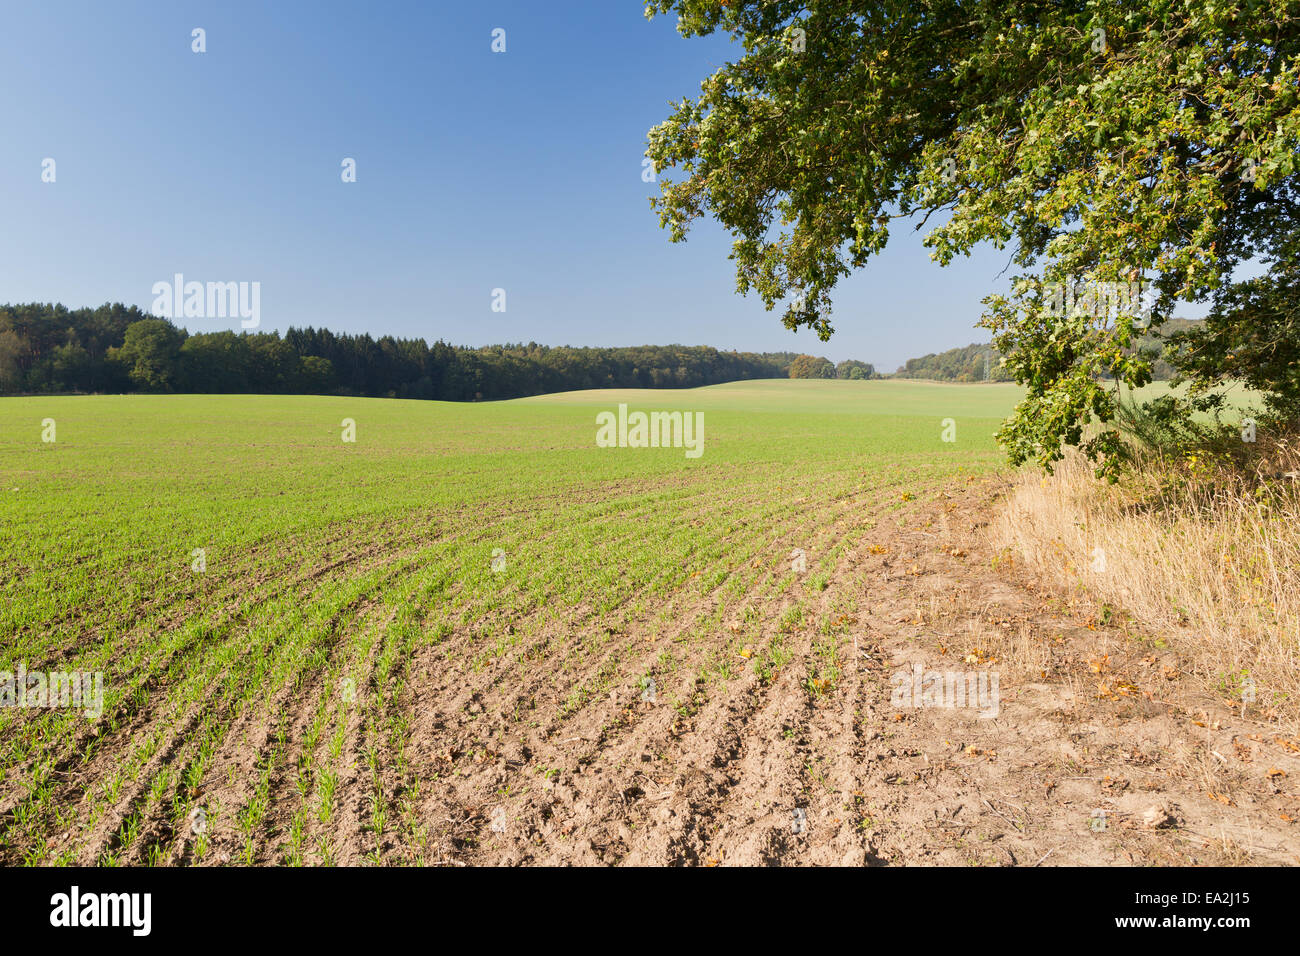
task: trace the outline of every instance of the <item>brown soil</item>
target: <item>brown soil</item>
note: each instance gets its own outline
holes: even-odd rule
[[[435,653],[423,659],[413,738],[426,768],[440,770],[421,808],[437,842],[434,860],[450,864],[867,864],[1023,865],[1300,863],[1300,742],[1181,676],[1177,654],[1032,589],[993,555],[980,533],[1003,488],[993,482],[957,488],[908,516],[905,530],[881,519],[879,545],[862,547],[844,557],[820,600],[852,592],[861,611],[839,644],[842,676],[829,692],[813,696],[804,685],[815,634],[792,634],[793,660],[767,685],[748,668],[723,688],[702,687],[698,709],[642,701],[634,687],[624,687],[562,727],[522,728],[504,715],[521,692],[543,716],[563,703],[541,683],[526,688],[453,669]],[[891,707],[889,676],[917,662],[927,670],[999,671],[1001,703],[997,718],[981,718],[977,710]],[[689,701],[695,674],[682,667],[672,690]]]
[[[789,590],[728,601],[708,639],[692,624],[721,606],[716,593],[599,619],[586,608],[554,609],[524,640],[484,662],[468,629],[414,653],[400,695],[347,712],[340,755],[330,757],[328,728],[309,757],[340,768],[334,812],[327,822],[308,814],[304,863],[322,862],[322,844],[333,862],[452,865],[813,865],[1300,864],[1300,740],[1182,673],[1176,639],[1158,642],[1116,614],[1039,590],[987,544],[982,530],[1005,487],[1003,481],[950,483],[937,497],[902,508],[845,501],[842,521],[875,521],[873,530],[840,557],[823,590],[807,574]],[[257,833],[256,863],[282,864],[291,819],[303,804],[294,763],[328,677],[317,667],[267,703],[288,718],[276,728],[249,712],[233,716],[198,802],[211,810],[204,864],[236,863],[245,840],[234,816],[256,791],[258,768],[278,759]],[[995,718],[974,709],[910,708],[891,704],[891,676],[918,663],[924,670],[998,673],[1001,700]],[[129,793],[99,820],[82,822],[80,862],[94,862],[140,793]],[[172,846],[170,862],[197,863],[193,839],[158,816],[143,821],[139,848],[160,839]],[[805,547],[809,564],[837,542],[836,526],[804,543],[789,529],[774,532],[773,553]],[[754,666],[778,633],[791,657],[766,680]],[[372,694],[378,641],[354,667],[359,697]],[[381,612],[362,605],[348,612],[382,630]],[[792,624],[785,612],[798,600],[815,612]],[[384,730],[399,717],[401,757]],[[372,823],[377,800],[388,813],[382,829]],[[656,681],[653,701],[642,690],[645,673]],[[730,680],[715,676],[729,660]],[[122,862],[143,863],[138,849]],[[176,759],[165,747],[154,761]]]

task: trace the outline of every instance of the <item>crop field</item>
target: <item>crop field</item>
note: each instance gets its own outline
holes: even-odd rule
[[[913,647],[987,664],[980,631],[1011,615],[992,607],[1006,586],[970,575],[989,566],[974,537],[1006,472],[991,435],[1016,398],[1016,388],[889,381],[758,381],[686,391],[592,391],[471,405],[305,396],[112,396],[3,399],[0,410],[0,676],[50,674],[46,704],[0,707],[0,863],[118,865],[853,862],[970,858],[968,847],[916,839],[952,792],[904,792],[922,748],[902,746],[889,709],[888,665]],[[598,447],[597,415],[620,407],[702,414],[703,452],[694,458],[681,447]],[[75,707],[55,700],[54,674],[96,675]],[[988,748],[968,744],[966,773],[1001,774]],[[950,745],[947,724],[925,732]]]
[[[11,864],[423,862],[496,853],[551,856],[535,825],[525,840],[512,800],[599,761],[611,780],[650,746],[669,774],[684,723],[705,720],[739,682],[771,686],[787,673],[812,697],[840,694],[839,666],[855,604],[827,587],[846,554],[947,481],[999,466],[991,434],[1015,397],[1011,387],[966,388],[919,383],[762,381],[688,391],[585,392],[475,405],[315,397],[130,396],[5,399],[0,410],[0,587],[0,670],[102,673],[102,714],[63,708],[0,708],[0,858]],[[596,448],[595,414],[620,404],[703,413],[703,455],[689,459],[680,448]],[[941,441],[942,418],[956,419],[955,441]],[[354,421],[354,442],[344,440],[344,418]]]

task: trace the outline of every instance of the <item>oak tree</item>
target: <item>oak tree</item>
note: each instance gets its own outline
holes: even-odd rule
[[[885,248],[895,224],[912,224],[941,266],[983,242],[1007,250],[1017,270],[1006,293],[987,296],[981,322],[1027,395],[998,434],[1014,463],[1033,459],[1049,468],[1066,444],[1082,444],[1112,477],[1120,444],[1113,426],[1084,435],[1089,421],[1112,422],[1116,409],[1115,381],[1137,386],[1150,381],[1152,359],[1133,344],[1166,322],[1178,300],[1210,302],[1212,312],[1203,330],[1178,336],[1178,367],[1201,392],[1228,377],[1244,377],[1267,393],[1277,415],[1294,417],[1300,396],[1297,368],[1296,255],[1300,248],[1297,150],[1300,145],[1300,3],[1293,0],[656,0],[647,0],[646,16],[674,15],[683,36],[727,33],[740,43],[740,54],[702,82],[700,95],[674,104],[670,117],[649,133],[647,154],[663,174],[653,204],[674,242],[684,239],[693,220],[711,215],[732,233],[738,291],[757,293],[769,309],[782,305],[784,325],[831,336],[830,295],[837,282]],[[1148,298],[1078,294],[1096,288],[1151,290]],[[1253,260],[1267,268],[1262,278],[1236,281],[1235,268]]]

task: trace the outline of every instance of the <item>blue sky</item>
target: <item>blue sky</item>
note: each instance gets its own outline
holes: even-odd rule
[[[842,286],[835,302],[836,336],[823,344],[808,330],[792,333],[755,298],[736,295],[727,234],[712,224],[699,224],[686,244],[671,245],[647,202],[655,187],[640,178],[646,131],[668,115],[668,102],[698,92],[699,81],[739,49],[724,38],[682,39],[671,19],[645,20],[639,0],[444,3],[78,2],[7,4],[0,43],[6,79],[0,86],[0,302],[59,301],[73,307],[120,301],[150,308],[153,284],[182,272],[189,281],[260,281],[263,329],[307,325],[474,345],[529,340],[552,345],[702,344],[756,351],[790,350],[870,361],[889,371],[908,357],[988,339],[975,324],[984,294],[1007,288],[1006,253],[989,251],[943,269],[931,263],[918,234],[900,228],[886,254]],[[183,320],[192,332],[239,327],[238,319]],[[356,158],[357,183],[340,181],[343,157]],[[207,53],[191,52],[191,30],[205,29]],[[41,182],[42,160],[56,160],[57,182]],[[507,52],[493,54],[491,31],[505,29]],[[490,309],[494,288],[506,289],[506,313]]]

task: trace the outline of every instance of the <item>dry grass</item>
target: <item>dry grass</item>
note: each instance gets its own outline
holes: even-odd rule
[[[1018,478],[991,530],[996,544],[1007,549],[1041,579],[1129,613],[1145,629],[1185,657],[1187,669],[1220,696],[1241,704],[1251,717],[1296,725],[1300,710],[1300,481],[1296,481],[1297,455],[1283,443],[1259,451],[1250,467],[1219,465],[1193,454],[1178,462],[1149,458],[1133,480],[1115,488],[1096,480],[1081,455],[1067,458],[1051,477],[1025,471]]]

